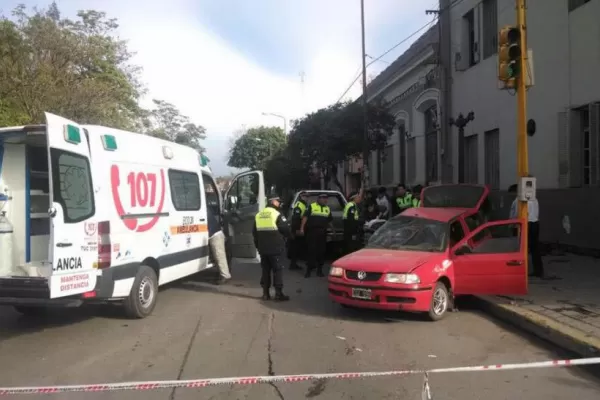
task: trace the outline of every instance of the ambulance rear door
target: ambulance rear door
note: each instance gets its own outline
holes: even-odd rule
[[[91,165],[89,139],[83,128],[76,123],[46,112],[47,139],[50,179],[50,208],[48,212],[51,219],[51,227],[49,249],[49,257],[52,262],[52,271],[48,282],[51,299],[80,294],[94,290],[97,278],[95,266],[98,260],[99,249],[94,192]]]

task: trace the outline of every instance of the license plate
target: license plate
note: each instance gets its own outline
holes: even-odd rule
[[[366,300],[371,300],[372,298],[372,293],[370,289],[365,289],[353,288],[352,291],[352,297],[355,298]]]

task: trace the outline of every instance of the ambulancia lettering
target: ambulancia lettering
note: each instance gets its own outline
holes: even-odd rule
[[[69,258],[59,258],[57,264],[54,269],[56,271],[72,270],[77,269],[81,269],[82,267],[81,257],[71,257]]]

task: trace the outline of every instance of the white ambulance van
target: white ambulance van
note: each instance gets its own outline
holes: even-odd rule
[[[159,286],[212,267],[208,248],[207,210],[211,209],[223,219],[222,198],[211,172],[197,151],[189,147],[147,136],[106,127],[81,125],[47,112],[46,125],[0,128],[0,304],[11,305],[24,314],[35,314],[49,307],[75,307],[87,302],[122,302],[127,315],[133,318],[144,318],[155,308]],[[230,254],[239,258],[252,258],[254,253],[247,248],[249,213],[265,206],[263,174],[255,171],[237,176],[229,192],[226,229],[232,236]],[[254,178],[246,190],[243,183]],[[254,201],[251,207],[245,207],[245,201]],[[256,192],[256,198],[246,198]]]

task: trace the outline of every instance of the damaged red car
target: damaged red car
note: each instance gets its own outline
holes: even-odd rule
[[[373,234],[365,248],[335,261],[330,270],[328,285],[329,295],[333,301],[348,307],[364,308],[426,313],[431,320],[438,320],[444,317],[453,304],[454,298],[461,295],[519,295],[527,293],[527,276],[526,265],[523,251],[525,245],[521,220],[502,220],[489,222],[492,210],[484,208],[489,193],[485,187],[474,185],[443,185],[425,189],[422,198],[422,207],[410,209],[388,221]]]

